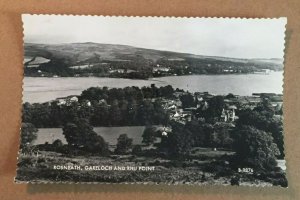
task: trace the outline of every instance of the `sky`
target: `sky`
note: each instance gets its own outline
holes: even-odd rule
[[[238,58],[283,58],[284,52],[284,43],[286,18],[270,19],[249,19],[227,18],[186,18],[164,17],[128,17],[82,16],[52,15],[35,15],[23,14],[22,16],[24,31],[24,41],[30,43],[58,44],[63,43],[72,43],[89,42],[113,44],[121,44],[144,48],[189,53],[200,55],[229,57]]]

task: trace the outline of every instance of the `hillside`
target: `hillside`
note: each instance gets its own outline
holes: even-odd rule
[[[273,70],[283,70],[282,59],[241,59],[221,57],[196,55],[191,54],[140,48],[125,45],[86,43],[54,44],[56,45],[42,44],[25,43],[24,49],[25,53],[24,66],[25,64],[25,75],[30,76],[96,76],[134,78],[147,78],[155,76],[180,75],[193,74],[213,74],[236,73],[245,73],[264,72],[268,69]]]

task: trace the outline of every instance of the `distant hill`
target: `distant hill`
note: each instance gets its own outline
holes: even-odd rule
[[[108,76],[117,74],[127,73],[129,69],[131,73],[147,73],[146,77],[156,76],[194,74],[209,74],[232,73],[251,73],[265,69],[276,70],[283,70],[282,59],[242,59],[221,57],[197,55],[191,54],[140,48],[124,45],[89,43],[49,44],[41,44],[25,43],[24,49],[25,53],[25,58],[24,62],[25,68],[25,75],[34,76],[38,76],[41,74],[48,76],[56,75],[63,76],[85,75]]]

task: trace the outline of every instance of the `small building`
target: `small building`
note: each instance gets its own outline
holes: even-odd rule
[[[176,113],[172,116],[175,118],[179,118],[180,116],[180,115],[176,110]]]
[[[179,98],[181,96],[186,94],[186,92],[182,92],[176,91],[176,93],[175,91],[173,95],[177,98]]]
[[[57,105],[70,105],[74,102],[78,102],[78,96],[74,95],[70,95],[72,96],[58,98],[56,99]]]
[[[68,96],[67,99],[68,100],[71,102],[78,102],[78,97],[74,95],[75,96],[71,95],[73,96]]]
[[[170,68],[164,67],[153,67],[153,72],[169,72],[170,70]]]
[[[109,73],[124,73],[125,71],[125,69],[112,69],[114,70],[110,70]]]
[[[235,115],[235,111],[237,108],[236,106],[232,105],[233,106],[228,106],[228,108],[227,109],[223,109],[222,112],[221,117],[220,115],[221,121],[226,122],[231,121],[229,122],[234,122],[237,118],[236,113]]]

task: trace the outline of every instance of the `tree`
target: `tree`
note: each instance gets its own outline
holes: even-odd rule
[[[224,97],[222,96],[215,96],[209,100],[208,103],[209,106],[207,110],[206,111],[206,119],[220,118],[218,117],[220,117],[225,106],[224,99]]]
[[[259,130],[252,126],[243,126],[235,130],[235,141],[233,146],[236,153],[237,160],[239,164],[245,165],[257,169],[265,170],[274,168],[277,165],[276,160],[276,156],[280,154],[276,144],[273,142],[273,138],[271,133]]]
[[[274,142],[276,143],[278,148],[280,152],[280,154],[279,158],[284,158],[284,145],[283,128],[283,124],[282,119],[275,118],[271,118],[273,119],[269,121],[268,128],[265,130],[272,133],[272,137],[274,138]]]
[[[185,108],[191,107],[195,106],[195,103],[193,95],[189,93],[185,94],[180,96],[180,100],[182,103],[182,107]]]
[[[112,103],[112,104],[110,108],[110,121],[112,125],[120,125],[120,123],[122,120],[122,115],[121,111],[119,107],[119,103],[118,100],[115,99]]]
[[[32,104],[31,111],[31,119],[30,123],[34,124],[37,128],[48,127],[49,127],[50,117],[50,108],[47,104],[43,104],[35,103],[36,104]]]
[[[168,86],[160,87],[159,90],[160,96],[168,98],[172,98],[174,93],[174,90],[172,86],[170,85],[166,85]]]
[[[262,101],[262,102],[259,103],[255,109],[254,107],[254,111],[257,111],[269,118],[273,117],[275,113],[275,110],[270,101],[268,98],[264,98]]]
[[[153,92],[152,94],[153,90],[153,89],[145,86],[141,88],[142,90],[142,91],[144,98],[153,98],[154,96]]]
[[[92,108],[89,106],[85,104],[81,104],[81,106],[79,106],[77,105],[77,116],[80,118],[90,119],[93,113],[92,112]],[[74,104],[76,105],[78,103]]]
[[[98,135],[93,131],[93,127],[89,125],[88,121],[84,119],[79,119],[74,123],[70,123],[66,124],[63,128],[63,133],[70,147],[86,151],[92,153],[99,153],[104,155],[108,153],[108,145],[102,137]]]
[[[198,146],[203,146],[207,145],[206,141],[206,137],[204,129],[204,125],[195,120],[191,120],[193,121],[187,123],[186,126],[186,127],[192,134],[193,139],[194,143],[194,146],[200,147]]]
[[[22,115],[22,122],[31,122],[32,118],[32,113],[31,108],[32,110],[32,105],[29,103],[27,102],[23,104]]]
[[[64,119],[65,119],[63,110],[61,109],[60,105],[57,105],[57,102],[51,102],[50,106],[51,110],[50,115],[50,121],[52,122],[51,124],[52,126],[50,127],[58,127],[62,126]]]
[[[204,124],[203,125],[204,132],[205,134],[205,146],[211,147],[215,148],[218,145],[219,141],[217,136],[218,136],[214,129],[213,125],[212,125],[208,123]]]
[[[225,123],[216,123],[214,126],[214,131],[217,133],[218,143],[217,145],[220,147],[227,148],[231,148],[232,146],[233,141],[231,137],[230,138],[230,133],[232,128],[231,124]]]
[[[103,99],[104,93],[104,87],[103,90],[99,87],[92,87],[88,88],[89,89],[83,91],[80,96],[80,100],[84,100],[83,99],[92,101],[93,100],[100,101],[98,100]]]
[[[226,95],[226,98],[229,99],[235,98],[235,97],[232,93],[228,93],[230,94]]]
[[[96,104],[94,107],[93,115],[91,116],[91,120],[90,120],[92,125],[97,126],[108,126],[110,122],[109,117],[109,108],[106,102],[104,102],[100,104]]]
[[[31,146],[33,141],[37,138],[37,134],[38,130],[33,124],[29,123],[22,123],[21,128],[21,136],[20,147],[22,150],[23,152],[23,147],[26,152],[27,148]]]
[[[128,102],[127,111],[127,116],[126,116],[128,123],[128,125],[136,125],[137,123],[137,117],[138,109],[136,100],[132,99]]]
[[[272,112],[269,112],[265,110],[260,106],[259,108],[253,110],[247,109],[240,112],[239,117],[236,124],[238,128],[239,127],[246,125],[252,126],[263,131],[272,133],[272,137],[274,138],[274,141],[279,149],[280,153],[280,157],[283,158],[284,156],[284,147],[283,132],[283,128],[282,117],[277,118],[279,117],[272,116]]]
[[[63,119],[62,117],[63,123],[64,124],[65,124],[69,122],[73,122],[73,123],[77,122],[80,118],[78,116],[78,109],[79,105],[78,102],[73,102],[69,105],[65,105],[67,104],[61,106],[61,110],[63,114]]]
[[[121,124],[124,125],[128,125],[129,123],[127,116],[128,116],[128,101],[126,100],[122,100],[118,103],[120,104],[119,108],[120,106],[120,110],[122,117],[122,119]]]
[[[124,154],[128,153],[128,152],[132,147],[132,143],[133,139],[129,138],[128,138],[127,134],[121,134],[118,139],[117,145],[117,149],[116,147],[115,152],[118,154]]]
[[[202,117],[205,118],[206,122],[211,123],[215,123],[220,117],[225,106],[224,99],[224,97],[222,96],[214,96],[206,103],[203,104],[202,109],[201,107],[197,109],[196,114],[198,117]]]
[[[53,147],[58,148],[62,147],[63,145],[62,141],[60,139],[56,139],[52,144]]]
[[[134,155],[138,155],[142,153],[142,149],[141,145],[135,145],[132,150],[132,154]]]
[[[164,109],[160,100],[156,100],[153,104],[154,108],[154,112],[152,117],[153,121],[154,124],[158,124],[167,125],[169,123],[170,119],[170,114]]]
[[[145,143],[146,145],[150,145],[154,143],[158,135],[155,127],[153,126],[149,126],[147,127],[146,127],[143,133],[142,138],[143,138],[142,143]]]
[[[144,100],[142,104],[140,106],[137,113],[137,119],[140,125],[149,125],[154,124],[154,120],[153,115],[154,117],[155,109],[153,103],[152,104],[151,100]]]
[[[185,156],[189,154],[194,142],[193,140],[192,133],[181,124],[176,122],[175,121],[172,125],[172,133],[169,133],[167,137],[162,138],[162,142],[160,146],[160,148],[166,148],[169,155],[170,156],[177,159],[181,159],[185,157]]]

